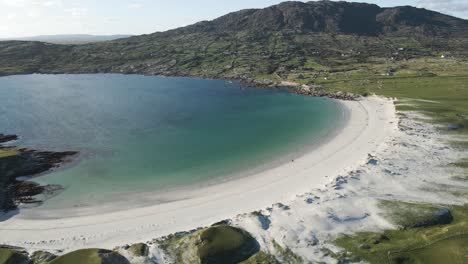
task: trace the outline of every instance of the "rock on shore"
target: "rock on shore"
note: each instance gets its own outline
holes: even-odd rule
[[[54,186],[50,185],[42,186],[34,182],[17,180],[18,177],[24,177],[33,176],[47,171],[60,165],[65,162],[70,161],[70,157],[78,153],[72,151],[62,152],[40,151],[25,149],[18,149],[14,155],[10,155],[0,158],[0,211],[8,211],[16,209],[18,204],[22,204],[41,203],[33,197],[46,191],[59,190],[58,186]],[[5,143],[18,138],[16,135],[6,135],[0,134],[0,143]],[[0,149],[3,147],[0,144]]]

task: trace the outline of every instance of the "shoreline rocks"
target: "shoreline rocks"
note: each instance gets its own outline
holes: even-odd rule
[[[0,158],[0,211],[9,211],[17,209],[19,204],[38,204],[42,202],[33,197],[48,191],[48,195],[61,189],[57,186],[48,185],[42,186],[34,182],[18,180],[19,177],[29,177],[37,175],[58,167],[64,163],[69,162],[71,157],[78,153],[71,151],[61,152],[41,151],[26,149],[18,149],[16,154]],[[6,135],[0,134],[0,142],[5,143],[17,139],[17,135]],[[0,149],[3,147],[0,144]]]
[[[322,86],[318,85],[301,85],[297,83],[291,82],[286,82],[276,83],[270,80],[257,80],[246,77],[240,77],[238,78],[232,78],[232,80],[236,80],[246,85],[258,88],[287,88],[292,92],[298,94],[307,96],[320,97],[327,97],[333,99],[343,100],[348,101],[356,101],[360,99],[361,95],[350,93],[343,92],[339,91],[337,92],[329,91]]]
[[[10,135],[0,134],[0,143],[4,143],[16,140],[18,139],[18,136],[16,135]]]

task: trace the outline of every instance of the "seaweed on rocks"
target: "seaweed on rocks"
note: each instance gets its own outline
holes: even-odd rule
[[[45,192],[49,193],[60,190],[61,186],[51,185],[47,185],[43,186],[33,182],[18,180],[18,177],[29,177],[43,173],[58,167],[62,164],[69,161],[71,157],[77,154],[77,152],[71,151],[62,152],[40,151],[22,148],[17,150],[14,155],[8,155],[0,158],[0,210],[5,212],[17,209],[18,204],[37,204],[41,202],[34,197]],[[8,135],[0,134],[0,143],[6,143],[10,141],[19,139],[16,135]]]

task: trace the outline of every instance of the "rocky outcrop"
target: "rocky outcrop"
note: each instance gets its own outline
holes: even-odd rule
[[[318,97],[327,97],[329,98],[342,100],[349,101],[353,101],[357,100],[362,96],[351,93],[341,92],[336,92],[328,91],[324,89],[315,89],[311,88],[307,89],[302,88],[295,91],[299,94]]]
[[[200,234],[197,246],[198,255],[201,263],[205,264],[218,263],[238,263],[247,259],[259,251],[259,246],[257,241],[247,232],[241,229],[225,225],[221,225],[208,228]]]
[[[435,211],[431,217],[427,217],[420,220],[408,226],[409,228],[430,227],[428,226],[441,225],[449,224],[453,221],[453,217],[451,211],[447,208],[441,208],[436,211]]]
[[[44,192],[52,192],[60,190],[60,186],[52,185],[42,186],[36,183],[28,181],[21,181],[16,178],[21,177],[27,177],[37,175],[48,171],[61,165],[62,163],[70,161],[70,157],[78,153],[73,151],[61,152],[39,151],[27,149],[18,149],[15,154],[0,158],[0,211],[7,211],[16,209],[18,204],[22,204],[41,203],[33,197]],[[0,138],[4,143],[18,138],[14,135],[8,135],[6,136],[2,134]]]
[[[127,249],[133,256],[142,257],[147,256],[149,252],[149,250],[148,246],[144,243],[139,243],[129,246],[129,248]]]
[[[8,246],[1,246],[0,244],[0,264],[28,264],[30,263],[29,259],[27,255],[27,252],[20,248]]]
[[[19,139],[17,135],[10,135],[0,134],[0,143],[3,143],[15,140]]]
[[[47,264],[56,258],[57,258],[57,256],[51,253],[44,251],[36,251],[31,255],[31,259],[32,263],[37,264]]]
[[[243,76],[239,76],[238,79],[241,82],[249,86],[261,88],[286,88],[295,93],[308,96],[321,97],[326,97],[334,99],[350,101],[355,101],[360,99],[361,95],[350,93],[338,91],[331,91],[322,86],[318,85],[301,85],[297,83],[291,82],[282,82],[278,83],[271,80],[266,79],[260,80],[253,79]]]
[[[75,251],[59,256],[53,254],[45,251],[37,251],[30,255],[24,249],[10,246],[0,246],[0,264],[66,264],[75,263],[98,264],[131,264],[125,257],[114,251],[103,249],[83,249]]]

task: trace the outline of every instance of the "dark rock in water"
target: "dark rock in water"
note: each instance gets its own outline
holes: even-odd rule
[[[18,136],[16,135],[10,135],[0,134],[0,143],[5,143],[11,141],[17,140],[18,138]]]
[[[37,175],[59,166],[64,162],[68,162],[70,157],[77,154],[77,152],[68,151],[66,152],[60,152],[40,151],[25,149],[19,149],[15,155],[0,158],[0,211],[7,211],[16,209],[18,203],[24,203],[30,204],[38,202],[33,197],[46,191],[46,195],[50,195],[53,191],[57,191],[57,186],[41,186],[36,183],[17,180],[18,177],[25,177]],[[12,135],[8,136],[1,135],[1,139],[12,139],[17,137]]]
[[[48,264],[48,263],[56,258],[57,258],[57,256],[49,252],[43,251],[35,251],[31,256],[31,261],[35,264]]]
[[[260,247],[257,241],[247,232],[241,229],[225,225],[221,226],[210,227],[200,234],[199,241],[197,245],[198,251],[197,249],[198,255],[202,264],[216,264],[214,263],[232,264],[241,262],[247,259],[259,251]]]
[[[445,208],[441,208],[432,216],[413,224],[408,227],[412,228],[425,227],[431,226],[438,225],[450,224],[453,220],[453,217],[449,209]]]

